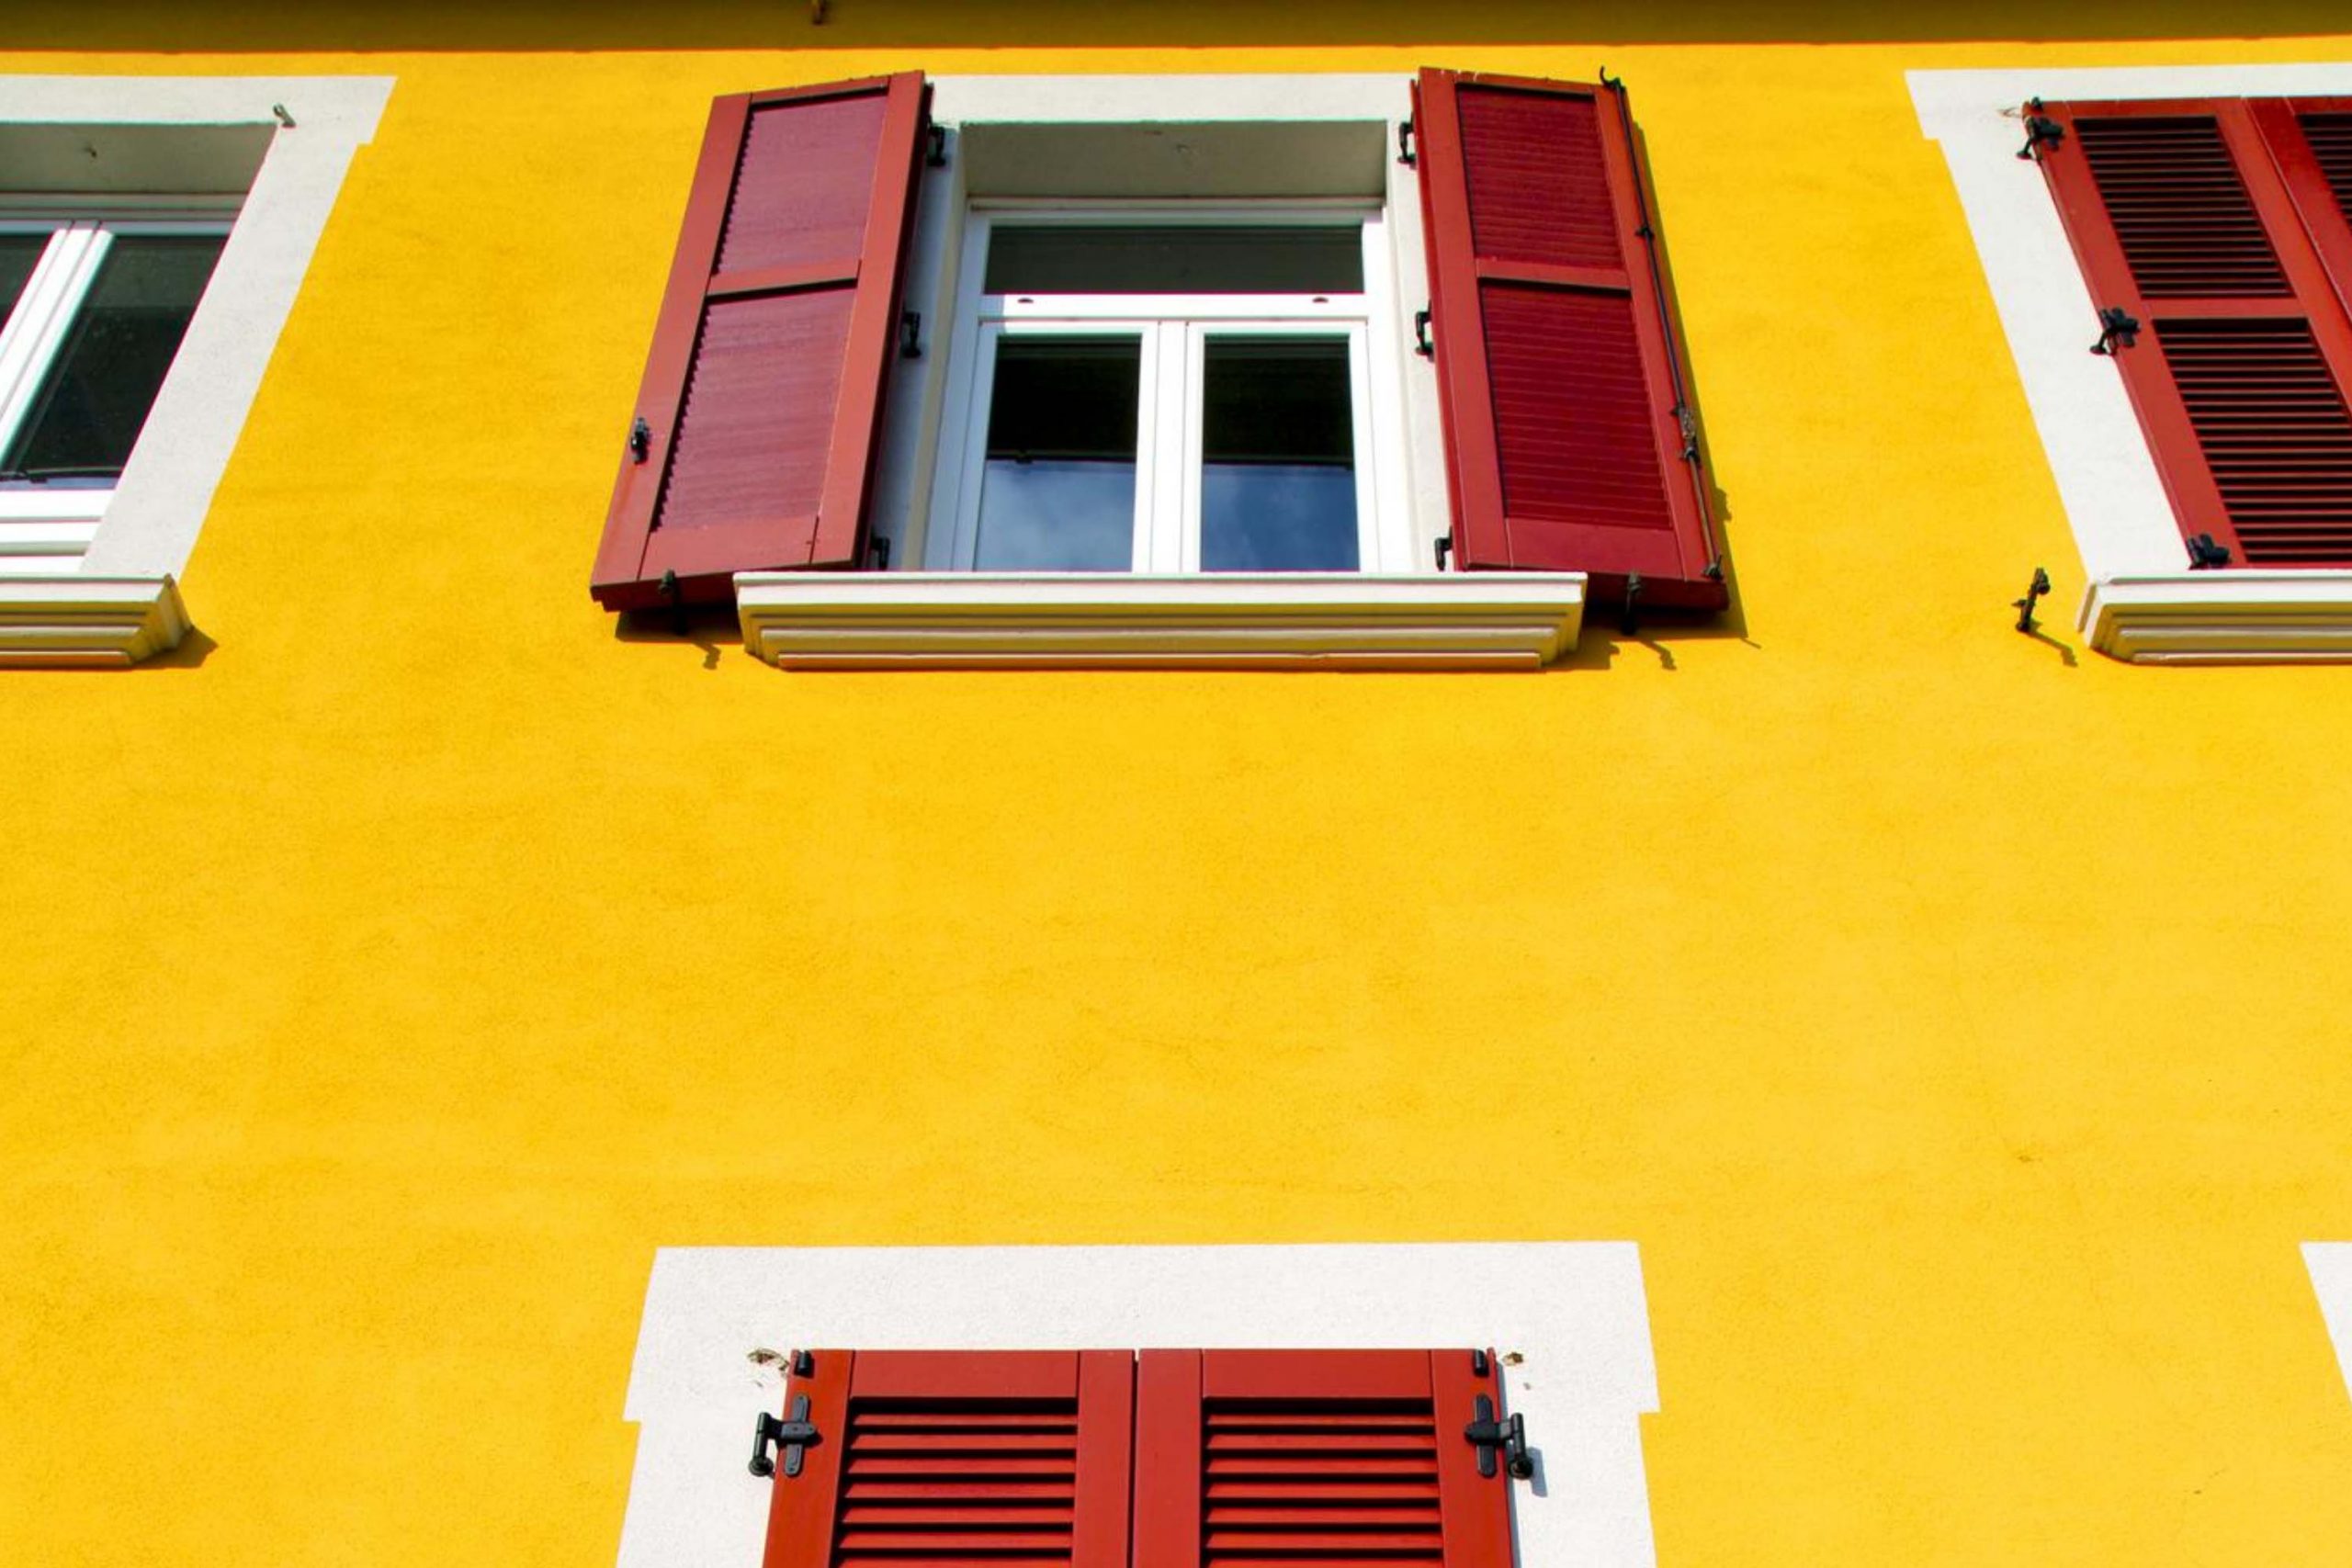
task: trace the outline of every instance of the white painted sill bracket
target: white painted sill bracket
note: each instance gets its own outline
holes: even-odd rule
[[[93,195],[83,170],[127,170],[96,195],[186,195],[179,179],[219,189],[217,179],[179,140],[155,133],[180,128],[253,128],[271,136],[202,300],[93,537],[79,558],[27,562],[33,570],[0,570],[0,667],[125,667],[177,646],[190,626],[177,584],[356,151],[372,138],[393,83],[390,77],[0,76],[0,182],[10,197]],[[49,175],[44,162],[62,149],[74,175]],[[294,124],[282,125],[274,106],[283,106]]]
[[[831,573],[763,572],[735,578],[744,645],[763,661],[785,669],[1102,668],[1457,670],[1537,670],[1575,650],[1586,596],[1586,578],[1576,573],[1281,573],[1147,574],[919,572]]]
[[[1490,1348],[1504,1354],[1505,1399],[1525,1420],[1539,1465],[1533,1483],[1513,1488],[1517,1561],[1527,1568],[1653,1568],[1656,1561],[1639,1420],[1660,1407],[1639,1253],[1631,1241],[1452,1244],[934,1247],[663,1247],[649,1283],[623,1416],[640,1428],[618,1555],[618,1568],[684,1568],[758,1562],[772,1489],[744,1465],[756,1416],[781,1409],[780,1356],[793,1348],[943,1349]]]
[[[1907,77],[1923,133],[1943,148],[2089,581],[2077,625],[2094,649],[2126,662],[2199,664],[2352,661],[2352,573],[2339,570],[2189,570],[2175,516],[2127,393],[2111,362],[2084,352],[2097,333],[2097,310],[2038,166],[2016,157],[2024,137],[2016,111],[2029,98],[2107,101],[2153,98],[2352,95],[2352,63],[2257,66],[1914,71]]]

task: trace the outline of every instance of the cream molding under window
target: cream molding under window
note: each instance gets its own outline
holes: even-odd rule
[[[356,150],[371,139],[392,85],[390,77],[126,77],[0,75],[0,197],[14,206],[98,197],[135,204],[177,196],[242,196],[232,230],[128,463],[95,526],[0,542],[0,666],[127,665],[176,646],[189,626],[177,585]]]
[[[2352,573],[2326,570],[2190,570],[2174,513],[2125,388],[2111,361],[2085,352],[2098,333],[2098,311],[2038,165],[2017,156],[2025,136],[2017,113],[2026,99],[2082,100],[2352,95],[2352,63],[2258,66],[1911,71],[1907,78],[1923,133],[1943,148],[2089,581],[2077,624],[2095,649],[2127,661],[2183,663],[2352,661]]]
[[[1575,573],[1215,573],[1187,574],[919,572],[739,574],[734,582],[745,646],[764,661],[788,670],[952,667],[1539,669],[1576,649],[1587,581]]]

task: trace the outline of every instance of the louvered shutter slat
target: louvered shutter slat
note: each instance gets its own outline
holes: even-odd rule
[[[776,1475],[765,1568],[855,1568],[865,1565],[1035,1563],[1068,1568],[1126,1568],[1133,1409],[1133,1361],[1125,1352],[967,1354],[818,1351],[812,1375],[790,1379],[786,1400],[808,1392],[813,1408],[835,1413],[806,1451],[801,1476]]]
[[[920,73],[723,98],[715,102],[636,412],[645,429],[645,453],[624,457],[591,586],[607,609],[646,608],[673,592],[686,602],[728,599],[736,570],[859,565],[881,403],[917,177],[925,92]]]
[[[1676,362],[1643,225],[1638,164],[1610,90],[1595,86],[1424,70],[1416,85],[1415,109],[1442,406],[1446,428],[1455,564],[1465,568],[1573,570],[1592,574],[1596,595],[1614,595],[1637,573],[1645,603],[1720,608],[1726,603],[1698,467],[1685,457]]]
[[[1461,1436],[1479,1388],[1493,1393],[1491,1378],[1469,1382],[1471,1354],[1464,1351],[1149,1351],[1139,1358],[1135,1568],[1251,1568],[1251,1564],[1351,1568],[1422,1563],[1440,1568],[1507,1568],[1511,1561],[1507,1481],[1476,1474],[1476,1451]],[[1454,1363],[1461,1377],[1449,1381],[1436,1368]]]
[[[2142,323],[2138,343],[2114,354],[2185,537],[2210,534],[2242,566],[2352,565],[2352,417],[2345,394],[2352,380],[2352,325],[2343,285],[2352,275],[2352,236],[2308,128],[2314,123],[2333,153],[2335,124],[2286,101],[2202,100],[2048,107],[2069,136],[2042,154],[2042,166],[2098,307],[2120,307]]]

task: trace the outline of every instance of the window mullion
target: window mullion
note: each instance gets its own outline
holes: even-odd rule
[[[1196,401],[1190,366],[1192,328],[1182,321],[1160,321],[1148,327],[1146,374],[1148,384],[1137,501],[1144,513],[1139,527],[1136,558],[1137,570],[1164,573],[1183,570],[1187,428],[1194,422],[1191,406]]]
[[[0,459],[5,457],[61,348],[104,260],[109,236],[101,224],[85,221],[61,227],[52,236],[0,344]]]

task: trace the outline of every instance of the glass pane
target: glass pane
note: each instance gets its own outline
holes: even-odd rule
[[[1361,226],[1013,226],[998,224],[991,232],[984,288],[989,293],[1360,293],[1363,288]]]
[[[4,325],[19,299],[34,268],[50,241],[49,233],[0,234],[0,325]]]
[[[981,570],[1128,570],[1133,560],[1141,347],[1139,337],[1092,339],[1004,335],[998,342],[978,533],[977,566]]]
[[[117,236],[19,435],[0,467],[9,477],[109,478],[125,464],[223,245],[225,237]]]
[[[1212,335],[1204,345],[1201,565],[1204,570],[1353,570],[1360,567],[1349,345],[1343,338],[1289,340]]]

